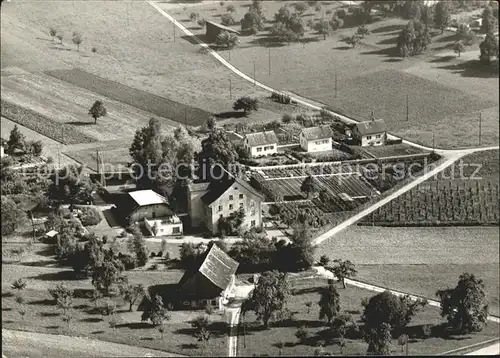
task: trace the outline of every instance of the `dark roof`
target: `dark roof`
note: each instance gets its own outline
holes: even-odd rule
[[[228,31],[234,33],[238,34],[240,33],[236,30],[218,23],[210,21],[206,21],[206,24],[207,26],[210,25],[214,26],[222,30]]]
[[[317,140],[321,139],[330,138],[333,136],[333,131],[329,125],[325,125],[321,126],[308,128],[304,128],[302,131],[304,138],[309,141],[312,140]]]
[[[245,181],[237,178],[231,177],[231,178],[220,181],[210,183],[208,187],[208,192],[200,198],[207,205],[211,204],[221,196],[236,182],[244,188],[249,191],[253,194],[263,199],[263,196],[258,192],[249,184]]]
[[[276,144],[278,143],[278,139],[274,131],[265,131],[267,132],[249,133],[244,136],[248,139],[248,145],[253,147],[254,146],[258,146],[270,144]]]
[[[376,120],[368,121],[356,123],[356,126],[358,130],[361,135],[367,135],[386,132],[386,128],[385,121],[382,119],[378,119]]]
[[[217,244],[213,244],[210,250],[204,254],[204,258],[199,267],[195,270],[186,271],[184,275],[179,282],[181,286],[194,277],[198,272],[209,280],[216,286],[223,290],[226,289],[229,284],[239,265],[239,263],[226,254],[223,250],[218,247]]]

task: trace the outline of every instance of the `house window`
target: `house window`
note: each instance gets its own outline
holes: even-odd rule
[[[233,204],[229,204],[229,210],[232,210],[233,208]]]
[[[229,195],[229,200],[232,201],[233,199],[233,195]]]
[[[172,229],[172,233],[175,234],[181,233],[180,232],[180,227],[173,227]]]
[[[374,137],[379,138],[381,138],[381,136],[382,135],[378,134]]]
[[[256,222],[257,221],[253,220],[251,222],[251,227],[255,227]]]
[[[255,203],[256,202],[252,201],[250,203],[250,213],[251,215],[255,215]]]
[[[243,194],[239,194],[239,199],[243,199],[244,195]]]
[[[256,151],[259,152],[263,151],[262,150],[262,147],[257,147]]]
[[[367,138],[365,139],[369,140],[373,137],[370,135],[369,135],[365,137]]]
[[[379,141],[377,141],[376,144],[378,145],[382,142]]]
[[[239,204],[240,209],[241,207],[242,209],[244,205],[241,201]]]
[[[156,218],[156,213],[154,210],[152,213],[152,218]]]
[[[222,211],[223,210],[223,206],[218,206],[218,212]]]

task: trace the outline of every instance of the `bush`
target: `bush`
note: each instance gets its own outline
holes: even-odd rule
[[[122,263],[124,266],[125,270],[132,270],[136,268],[137,266],[137,262],[135,258],[132,255],[120,253],[118,256],[118,258]]]
[[[233,17],[230,13],[226,13],[221,16],[221,24],[225,26],[230,26],[235,24],[236,22]]]
[[[159,251],[157,254],[157,257],[161,257],[159,258],[163,257],[163,251]]]
[[[346,17],[346,13],[345,9],[340,9],[336,11],[336,14],[338,18],[343,19]]]
[[[150,257],[151,258],[152,258],[156,257],[156,253],[155,252],[151,252]]]
[[[92,207],[84,207],[81,209],[81,213],[79,216],[83,226],[97,225],[101,221],[101,217],[99,212],[96,208]]]
[[[151,270],[158,270],[159,267],[158,264],[154,263],[156,264],[154,264],[151,266]]]

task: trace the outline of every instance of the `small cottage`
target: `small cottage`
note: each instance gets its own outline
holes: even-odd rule
[[[363,122],[359,122],[354,125],[352,132],[352,137],[359,142],[361,146],[378,146],[386,144],[387,137],[385,121],[382,119],[372,119],[372,120]]]
[[[333,131],[329,125],[317,126],[319,127],[304,128],[300,133],[299,137],[301,148],[307,152],[314,152],[327,151],[332,150],[332,143]]]
[[[183,306],[195,308],[203,308],[208,304],[222,310],[227,303],[235,286],[235,274],[239,264],[215,244],[206,252],[206,253],[200,266],[193,270],[187,270],[179,282],[179,288],[180,298]]]
[[[252,158],[273,154],[277,153],[278,139],[274,131],[264,131],[266,132],[250,133],[246,134],[243,141],[243,145],[244,147]]]

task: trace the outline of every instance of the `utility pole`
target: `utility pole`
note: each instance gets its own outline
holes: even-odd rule
[[[433,131],[432,136],[432,149],[434,150],[432,150],[434,153],[435,149],[435,136]]]
[[[232,99],[232,83],[230,77],[229,79],[229,91],[230,99]]]
[[[480,111],[479,116],[479,145],[481,145],[481,137],[482,127],[481,129],[482,123],[482,114]]]
[[[406,96],[406,121],[409,121],[409,108],[408,93]]]
[[[176,29],[175,22],[173,22],[173,34],[174,44],[176,41]]]
[[[228,51],[229,49],[229,61],[231,61],[231,48],[229,47]]]
[[[255,68],[255,59],[253,62],[253,67],[254,71],[253,72],[254,85],[255,87],[256,83],[255,71],[256,73]]]
[[[335,71],[335,98],[337,98],[337,71]]]
[[[271,75],[271,47],[269,47],[268,50],[268,56],[269,62],[268,60],[269,64],[268,62],[269,71],[269,75]]]
[[[187,107],[185,107],[184,114],[185,126],[187,126]]]

